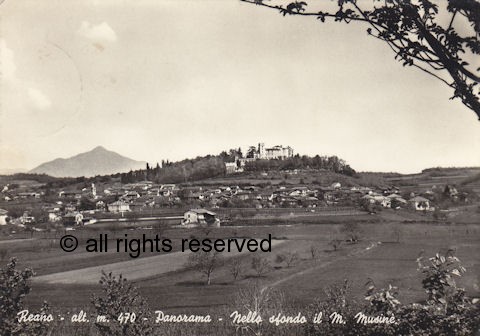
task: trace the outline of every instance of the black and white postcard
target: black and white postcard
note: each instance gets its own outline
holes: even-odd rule
[[[45,0],[0,0],[0,336],[117,336],[174,335],[183,336],[480,335],[480,0]]]

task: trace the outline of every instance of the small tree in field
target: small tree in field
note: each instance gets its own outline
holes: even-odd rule
[[[243,264],[241,259],[239,258],[233,258],[230,263],[230,265],[229,269],[235,281],[240,277],[243,272]]]
[[[268,272],[269,270],[270,272],[271,267],[270,263],[268,259],[260,256],[253,256],[252,259],[251,266],[252,268],[256,273],[258,277],[262,276]]]
[[[317,246],[313,244],[309,247],[308,252],[310,253],[311,259],[315,259],[317,257],[319,250],[318,246]]]
[[[294,252],[286,252],[288,253],[279,254],[276,256],[276,260],[274,260],[278,263],[282,263],[284,262],[288,268],[292,266],[299,258],[298,254]]]
[[[233,296],[232,301],[227,310],[227,314],[237,311],[241,314],[256,313],[263,318],[277,314],[281,312],[287,313],[288,305],[287,300],[283,292],[267,287],[263,287],[257,282],[245,287],[241,288],[236,291]],[[254,336],[269,335],[294,335],[288,333],[288,326],[285,324],[280,332],[278,327],[270,323],[236,323],[231,320],[230,328],[233,327],[238,331],[234,335],[250,335]]]
[[[211,284],[211,277],[213,273],[216,268],[222,265],[223,261],[219,253],[217,252],[207,252],[201,251],[196,253],[192,253],[189,257],[187,263],[187,267],[193,268],[195,270],[203,274],[207,278],[206,282],[207,286]]]
[[[330,243],[330,244],[333,248],[335,252],[336,251],[340,248],[342,242],[343,241],[337,238],[334,238]]]
[[[105,336],[129,336],[152,335],[152,327],[150,323],[143,318],[150,318],[147,303],[138,293],[137,289],[121,275],[117,277],[112,275],[112,273],[107,274],[102,271],[102,276],[100,282],[104,296],[93,295],[92,302],[98,315],[105,316],[109,321],[108,323],[96,322],[95,324],[100,335]]]
[[[359,241],[360,237],[361,231],[358,224],[353,222],[347,222],[349,223],[345,223],[342,227],[341,230],[346,236],[346,240],[352,243],[356,243]]]

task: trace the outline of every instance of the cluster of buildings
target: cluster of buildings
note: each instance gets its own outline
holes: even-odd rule
[[[126,184],[114,180],[97,185],[93,184],[80,188],[76,185],[46,192],[45,188],[21,188],[12,190],[5,185],[0,193],[0,226],[10,222],[25,225],[41,222],[60,222],[67,226],[93,223],[96,219],[115,218],[130,214],[142,213],[142,217],[155,216],[156,210],[168,208],[183,212],[188,209],[194,209],[189,213],[185,212],[184,224],[189,224],[193,218],[210,223],[215,214],[203,209],[234,208],[254,208],[258,209],[279,208],[307,208],[312,210],[318,207],[341,206],[361,206],[367,204],[396,209],[405,208],[420,211],[434,211],[433,205],[439,193],[453,200],[464,199],[466,195],[460,194],[454,186],[447,186],[439,190],[429,189],[421,193],[415,193],[392,186],[380,188],[373,188],[362,186],[346,187],[337,182],[327,186],[304,183],[296,185],[283,183],[273,185],[267,182],[261,185],[217,185],[185,186],[173,184],[158,184],[148,181]],[[261,143],[258,148],[259,155],[268,155]],[[23,210],[9,213],[10,205],[18,208],[23,206]]]
[[[294,153],[293,149],[289,146],[277,145],[270,148],[265,147],[265,143],[259,143],[258,146],[250,146],[245,156],[240,157],[236,157],[234,162],[226,162],[225,164],[227,173],[243,172],[246,163],[257,160],[281,160],[293,157]]]

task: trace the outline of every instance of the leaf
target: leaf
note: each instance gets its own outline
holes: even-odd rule
[[[453,274],[459,276],[461,276],[460,272],[458,271],[460,270],[455,269],[450,272]]]

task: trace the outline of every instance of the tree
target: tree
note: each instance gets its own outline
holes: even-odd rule
[[[361,231],[357,223],[351,222],[347,223],[346,223],[342,226],[341,231],[346,235],[346,239],[352,243],[356,243],[360,239],[360,235]]]
[[[289,268],[299,259],[299,258],[298,254],[294,252],[288,252],[281,254],[277,254],[276,259],[275,261],[278,263],[285,263],[288,269]]]
[[[262,276],[265,274],[270,270],[271,266],[269,260],[266,258],[258,256],[253,256],[252,259],[251,265],[252,269],[256,272],[258,277]]]
[[[80,200],[80,203],[78,207],[80,211],[81,210],[83,211],[86,210],[94,210],[96,207],[96,203],[92,200],[86,197],[82,197]]]
[[[17,260],[13,257],[6,266],[0,270],[0,335],[44,335],[48,326],[46,322],[19,323],[17,319],[17,313],[23,310],[23,302],[26,296],[30,291],[30,286],[28,282],[34,273],[29,267],[21,271],[17,269]],[[45,315],[50,309],[45,302],[40,313]]]
[[[152,335],[152,325],[146,320],[149,316],[148,307],[145,300],[139,295],[137,289],[124,278],[120,274],[118,277],[112,275],[112,273],[107,274],[102,271],[102,276],[100,282],[103,292],[103,297],[93,295],[92,302],[98,315],[104,316],[111,322],[96,322],[95,324],[101,336],[127,336],[148,335]]]
[[[200,252],[192,253],[189,257],[187,263],[187,267],[190,267],[206,276],[207,279],[205,284],[210,285],[211,283],[211,277],[215,269],[221,265],[223,261],[219,253],[214,251],[210,252],[198,251]]]
[[[264,0],[239,0],[277,10],[284,16],[289,15],[294,15],[317,18],[321,23],[331,18],[336,22],[350,23],[355,21],[368,24],[367,34],[385,42],[395,55],[395,59],[403,62],[403,66],[413,66],[446,84],[454,91],[451,99],[458,98],[480,118],[480,93],[478,85],[480,78],[480,68],[475,68],[475,62],[469,63],[469,59],[475,59],[480,53],[480,3],[476,0],[449,0],[440,7],[434,0],[393,0],[375,1],[338,0],[334,3],[310,1],[313,6],[317,5],[318,7],[307,12],[308,3],[304,1],[297,1],[285,0],[278,5],[267,4]]]
[[[339,248],[342,242],[343,241],[337,238],[334,238],[330,243],[331,246],[333,247],[334,251],[337,251]]]
[[[245,315],[249,313],[255,313],[265,319],[270,316],[274,316],[280,312],[287,313],[289,306],[286,298],[283,292],[270,287],[262,287],[257,281],[247,286],[243,287],[235,291],[227,311],[230,314],[235,311]],[[272,323],[265,323],[265,321],[260,323],[238,323],[232,320],[231,325],[236,329],[235,335],[253,335],[257,336],[266,335],[293,335],[294,333],[288,333],[288,325],[283,325],[281,329],[284,332],[279,332],[279,328]],[[214,333],[219,335],[221,333]]]
[[[238,279],[243,272],[243,264],[241,259],[239,258],[233,258],[230,263],[229,270],[233,277],[235,282]]]
[[[317,246],[313,244],[312,244],[309,249],[308,251],[310,254],[312,259],[315,259],[317,256],[319,250],[318,246]]]

